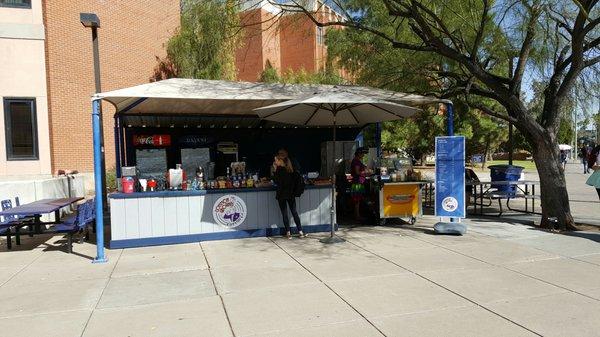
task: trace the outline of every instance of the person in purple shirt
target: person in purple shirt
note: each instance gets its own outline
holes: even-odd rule
[[[356,150],[352,161],[350,167],[351,174],[352,178],[351,193],[351,197],[353,201],[354,205],[354,214],[356,220],[360,220],[360,204],[364,198],[365,192],[365,186],[366,176],[372,172],[370,171],[362,161],[364,157],[369,151],[365,148],[360,147]]]

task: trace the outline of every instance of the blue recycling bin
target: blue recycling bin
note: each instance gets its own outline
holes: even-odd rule
[[[494,165],[489,167],[491,171],[491,181],[518,181],[524,168],[520,166],[508,165]],[[512,195],[516,194],[517,189],[517,185],[496,185],[492,184],[491,188],[496,188],[497,191],[507,193],[508,195]]]

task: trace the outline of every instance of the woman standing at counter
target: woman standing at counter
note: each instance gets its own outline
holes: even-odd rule
[[[283,219],[287,238],[291,240],[291,236],[287,206],[289,206],[291,212],[296,226],[298,230],[300,237],[305,237],[296,207],[295,192],[297,173],[296,173],[289,157],[285,157],[275,156],[273,164],[274,174],[273,178],[277,185],[276,196]]]

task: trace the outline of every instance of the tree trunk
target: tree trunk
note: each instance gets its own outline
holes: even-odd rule
[[[482,169],[486,169],[485,168],[487,161],[490,143],[490,139],[489,134],[488,137],[486,139],[486,143],[484,152],[482,160]]]
[[[560,163],[560,157],[556,137],[545,132],[544,135],[531,135],[534,160],[536,164],[541,186],[541,198],[542,214],[541,227],[546,228],[553,228],[555,224],[550,220],[553,218],[557,220],[557,224],[561,230],[577,230],[570,209],[569,200],[563,166]]]

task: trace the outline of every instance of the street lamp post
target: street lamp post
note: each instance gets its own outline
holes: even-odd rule
[[[99,50],[98,33],[97,31],[100,27],[100,22],[98,16],[93,13],[80,13],[80,21],[84,27],[91,28],[92,34],[93,59],[94,67],[95,89],[95,93],[101,93],[101,88]],[[102,149],[101,162],[102,171],[101,173],[102,187],[103,185],[102,201],[103,209],[107,209],[107,197],[104,191],[106,187],[106,174],[105,155],[104,138],[103,125],[102,108],[100,104],[99,110],[100,118],[101,151]]]
[[[105,160],[103,124],[101,105],[100,100],[93,100],[92,124],[94,145],[94,170],[95,190],[96,198],[95,202],[96,214],[96,235],[97,255],[93,262],[98,263],[106,262],[107,260],[104,254],[104,233],[103,218],[107,203],[106,190]],[[80,13],[80,21],[84,27],[91,28],[92,32],[93,56],[94,64],[95,90],[96,94],[101,92],[99,53],[98,38],[97,30],[100,26],[100,22],[98,16],[93,13]]]

